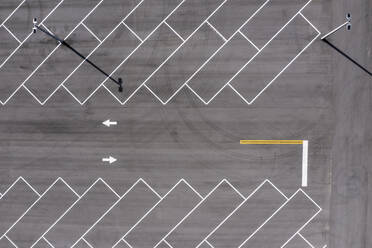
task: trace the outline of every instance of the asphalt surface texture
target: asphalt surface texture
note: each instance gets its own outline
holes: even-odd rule
[[[343,27],[326,39],[368,70],[372,72],[372,3],[367,0],[345,1],[259,0],[89,0],[1,0],[0,8],[0,248],[47,247],[104,248],[121,247],[144,248],[221,248],[260,247],[301,248],[305,247],[372,248],[372,179],[372,77],[322,40],[322,36],[346,21],[345,14],[352,13],[352,30]],[[33,18],[37,18],[39,25],[60,37],[114,78],[123,77],[124,89],[121,93],[115,84],[67,48],[41,32],[32,33]],[[240,140],[308,140],[308,186],[302,187],[303,146],[299,144],[240,144]],[[117,124],[107,127],[101,123],[109,119]],[[117,161],[110,163],[102,160],[111,156]]]

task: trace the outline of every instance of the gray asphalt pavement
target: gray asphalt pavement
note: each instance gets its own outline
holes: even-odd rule
[[[114,247],[182,248],[195,247],[271,247],[362,248],[371,247],[371,213],[372,89],[372,78],[323,42],[306,19],[324,34],[343,23],[347,12],[353,14],[352,31],[340,30],[329,38],[331,42],[368,69],[372,70],[371,48],[372,38],[371,4],[369,0],[347,1],[312,1],[296,16],[307,1],[298,1],[188,0],[184,1],[156,0],[134,1],[130,0],[74,1],[27,0],[7,19],[20,3],[15,0],[5,0],[0,3],[0,101],[5,104],[0,109],[0,247]],[[66,39],[73,46],[110,73],[124,78],[124,93],[119,93],[116,86],[64,47],[40,33],[29,36],[33,16],[43,21],[46,28]],[[302,170],[302,145],[241,145],[239,140],[309,140],[308,187],[301,188]],[[304,52],[267,88],[261,90],[304,48]],[[101,159],[111,155],[118,160],[112,164],[105,163]],[[101,124],[109,118],[118,124],[109,128]],[[248,24],[244,23],[256,10],[256,14]]]

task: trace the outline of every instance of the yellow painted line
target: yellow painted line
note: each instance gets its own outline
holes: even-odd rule
[[[240,144],[303,144],[303,140],[240,140]]]

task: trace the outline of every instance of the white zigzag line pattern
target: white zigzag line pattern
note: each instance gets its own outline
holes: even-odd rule
[[[4,102],[0,101],[3,106],[16,94],[20,88],[24,88],[40,105],[46,104],[55,93],[62,88],[68,92],[80,105],[85,104],[101,87],[109,92],[113,98],[123,105],[127,103],[143,86],[146,89],[157,99],[164,105],[168,103],[185,87],[189,89],[192,93],[196,95],[198,99],[206,105],[213,101],[228,85],[243,101],[249,105],[253,103],[284,71],[316,40],[321,34],[319,30],[302,14],[302,10],[308,6],[312,0],[309,0],[282,28],[260,49],[247,37],[241,31],[244,25],[246,24],[272,0],[267,0],[252,16],[248,18],[234,34],[228,40],[208,21],[228,0],[223,1],[188,37],[184,40],[166,21],[186,0],[181,1],[156,27],[146,38],[142,39],[124,22],[132,12],[134,12],[145,0],[141,0],[117,26],[101,41],[83,22],[101,5],[104,0],[101,0],[79,23],[67,36],[67,38],[81,25],[87,29],[99,42],[95,49],[87,56],[89,58],[115,30],[122,24],[141,42],[110,74],[111,77],[134,53],[138,48],[142,46],[147,39],[163,24],[167,25],[182,41],[181,45],[174,50],[142,83],[124,102],[119,99],[103,84],[109,79],[107,78],[102,82],[97,87],[86,99],[82,101],[75,96],[64,84],[80,67],[84,62],[83,60],[57,87],[44,101],[39,100],[38,98],[25,84],[38,70],[58,48],[62,44],[58,44],[56,48],[48,55]],[[271,81],[267,83],[265,87],[250,101],[246,99],[230,84],[256,56],[260,54],[267,45],[298,15],[300,16],[318,33],[315,38],[308,43],[306,47],[301,50]],[[181,47],[185,45],[192,35],[200,29],[205,24],[209,25],[221,38],[225,43],[203,63],[165,102],[158,96],[146,84],[156,73]],[[231,39],[231,38],[238,33],[244,37],[257,49],[257,53],[231,78],[223,86],[210,100],[206,101],[194,90],[188,84],[200,70],[202,70],[211,60]],[[15,13],[26,0],[23,0],[17,7],[3,22],[0,26],[9,32],[19,44],[17,48],[10,54],[0,66],[0,68],[15,54],[25,41],[27,41],[32,34],[32,31],[22,42],[4,25],[9,18]],[[47,19],[65,0],[61,0],[39,24],[42,25]]]
[[[62,44],[58,44],[55,49],[53,49],[50,53],[33,71],[21,84],[6,101],[2,102],[0,101],[4,106],[18,91],[21,87],[25,88],[27,91],[31,93],[31,91],[27,89],[24,85],[48,59],[61,45]],[[64,38],[66,39],[78,28],[85,19],[89,17],[90,14],[94,12],[94,10],[105,0],[101,0],[79,23],[79,24],[74,27],[73,30]],[[64,1],[65,0],[62,0],[38,25],[41,26],[47,19]],[[24,42],[26,42],[33,33],[32,30],[30,33],[25,39],[17,48],[7,59],[6,61],[19,49]],[[31,94],[34,98],[35,98],[35,94]],[[41,102],[36,98],[36,99],[41,105]],[[2,64],[0,68],[3,66]]]
[[[74,247],[80,242],[85,242],[89,247],[94,248],[85,238],[88,233],[130,192],[132,191],[135,186],[141,182],[159,198],[158,202],[147,211],[121,238],[112,246],[114,248],[121,242],[125,242],[129,247],[133,247],[125,238],[148,214],[160,204],[163,200],[168,195],[181,183],[185,184],[202,200],[178,222],[153,248],[157,247],[163,242],[170,247],[172,247],[166,239],[172,232],[198,208],[201,204],[207,200],[210,195],[224,183],[228,184],[243,200],[240,204],[199,243],[195,248],[199,248],[204,243],[212,247],[214,246],[207,239],[217,231],[234,213],[240,209],[243,204],[259,191],[263,185],[268,184],[282,195],[285,200],[285,202],[248,237],[244,241],[238,248],[243,247],[245,243],[251,239],[268,222],[300,192],[304,195],[318,208],[317,212],[284,243],[279,245],[283,248],[296,236],[302,238],[311,248],[315,247],[300,233],[323,209],[305,192],[300,188],[292,195],[288,197],[269,180],[267,179],[260,184],[246,197],[234,186],[226,178],[221,181],[204,197],[184,179],[179,180],[163,197],[155,191],[144,179],[140,178],[121,196],[104,180],[102,178],[98,178],[82,195],[77,194],[75,190],[62,178],[57,179],[41,194],[36,191],[23,177],[19,177],[4,193],[0,195],[0,204],[2,199],[19,181],[23,181],[34,193],[38,195],[38,199],[9,227],[5,233],[1,235],[0,240],[4,238],[8,240],[14,247],[18,248],[15,242],[12,241],[7,235],[12,228],[50,191],[57,182],[61,182],[65,185],[77,196],[77,200],[36,240],[31,247],[32,248],[42,239],[54,248],[54,247],[45,237],[45,236],[91,189],[99,182],[103,183],[117,198],[117,200],[101,217],[97,216],[97,221],[91,226],[84,233],[70,248]]]

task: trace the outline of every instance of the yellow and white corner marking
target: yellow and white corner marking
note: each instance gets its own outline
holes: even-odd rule
[[[302,145],[302,187],[307,187],[308,185],[308,140],[240,140],[240,144],[264,145]]]

